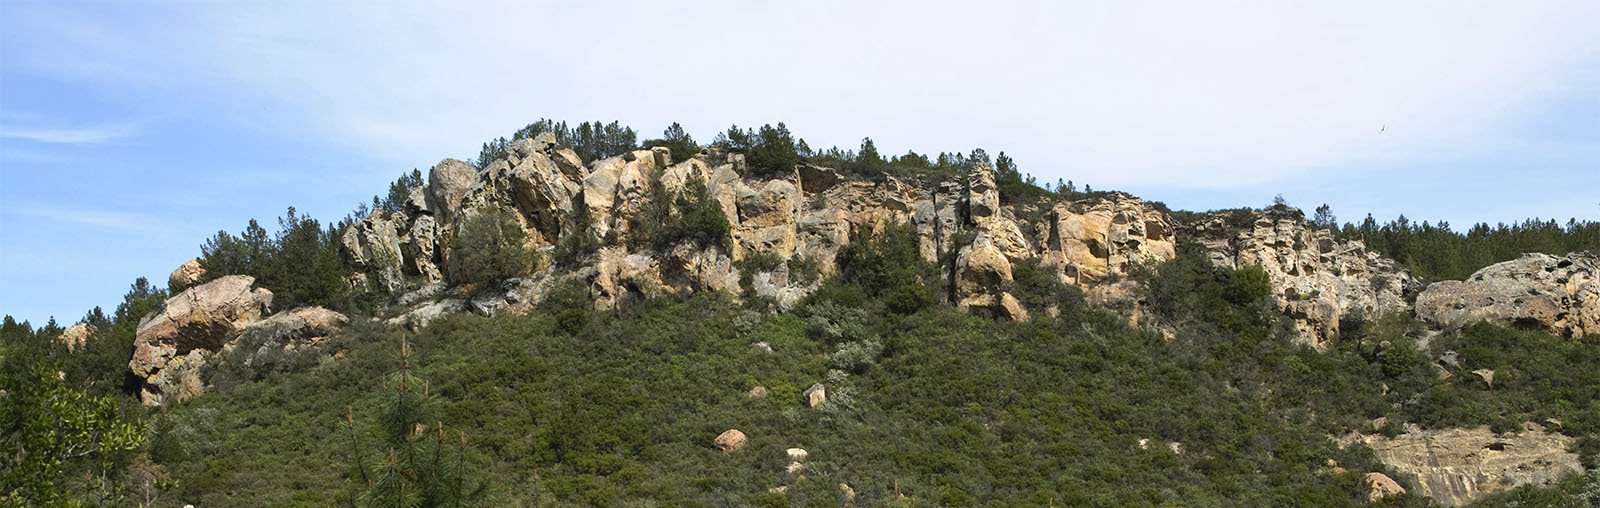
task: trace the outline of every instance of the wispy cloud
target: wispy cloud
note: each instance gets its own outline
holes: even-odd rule
[[[98,144],[116,141],[130,137],[134,131],[131,127],[123,125],[111,125],[59,128],[11,125],[0,125],[0,138],[21,140],[42,143],[76,145]]]
[[[21,216],[124,233],[155,234],[166,234],[180,229],[169,220],[157,217],[148,213],[122,210],[88,208],[53,205],[33,205],[25,204],[14,208],[10,208],[5,211]]]

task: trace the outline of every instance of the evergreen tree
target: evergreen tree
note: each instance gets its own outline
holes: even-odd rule
[[[486,487],[476,481],[467,461],[466,436],[460,431],[449,432],[433,415],[433,402],[427,383],[410,373],[410,347],[402,338],[399,370],[391,375],[385,385],[388,392],[377,421],[381,440],[375,453],[366,449],[351,410],[347,409],[345,421],[351,440],[353,468],[357,482],[349,499],[351,506],[392,507],[457,507],[474,502],[483,495]]]

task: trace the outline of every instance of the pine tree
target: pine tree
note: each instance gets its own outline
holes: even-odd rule
[[[427,382],[410,373],[410,345],[401,337],[400,369],[391,375],[384,385],[388,391],[377,422],[381,440],[376,453],[371,453],[365,446],[351,409],[347,408],[345,426],[350,435],[355,484],[349,497],[350,506],[436,508],[469,505],[482,496],[486,486],[475,481],[465,458],[467,451],[465,434],[459,431],[449,432],[442,423],[432,419],[432,403]]]

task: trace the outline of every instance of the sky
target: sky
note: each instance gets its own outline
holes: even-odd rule
[[[650,137],[675,120],[703,141],[732,124],[750,126],[783,121],[813,147],[853,147],[869,135],[883,153],[1003,150],[1042,182],[1065,179],[1195,210],[1266,205],[1277,194],[1305,210],[1327,202],[1341,219],[1409,217],[1458,225],[1536,217],[1600,219],[1600,38],[1593,26],[1600,2],[1069,2],[813,1],[609,2],[117,2],[0,0],[0,313],[40,323],[53,316],[66,325],[97,304],[111,310],[137,276],[159,282],[218,230],[238,231],[252,217],[271,225],[289,205],[322,220],[338,220],[405,171],[475,154],[480,143],[540,118],[622,121]]]

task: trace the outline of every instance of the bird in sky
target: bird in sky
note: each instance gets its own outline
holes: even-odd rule
[[[1380,129],[1380,134],[1381,134],[1386,131],[1386,124],[1384,124]]]

